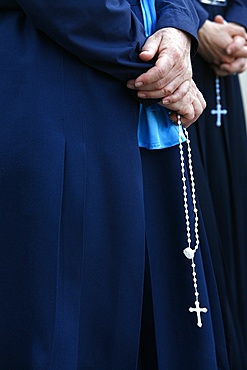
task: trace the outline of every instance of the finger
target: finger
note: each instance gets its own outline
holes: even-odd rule
[[[237,51],[232,55],[236,58],[234,59],[239,58],[247,58],[247,45],[246,44],[239,50]]]
[[[194,115],[193,119],[188,122],[187,123],[188,126],[187,127],[193,123],[198,120],[198,119],[205,109],[206,107],[206,102],[203,96],[199,90],[198,89],[197,99],[194,99],[193,103],[192,103],[194,110]]]
[[[241,53],[242,52],[240,51],[245,52],[242,50],[245,45],[246,41],[245,38],[238,36],[234,36],[231,44],[227,46],[226,51],[228,55],[235,56],[235,54],[239,52]]]
[[[183,99],[188,92],[190,87],[190,82],[189,80],[185,80],[174,92],[174,93],[163,99],[162,98],[162,103],[165,104],[173,104],[178,102]]]
[[[170,117],[174,122],[178,122],[175,116],[176,114],[180,114],[183,118],[182,122],[184,123],[188,121],[188,120],[192,120],[194,116],[194,109],[192,104],[194,97],[193,98],[191,92],[189,92],[186,96],[179,101],[175,103],[169,104],[161,104],[164,106],[172,112],[170,116]]]
[[[223,71],[219,69],[221,68],[217,67],[214,67],[213,69],[216,75],[220,77],[225,77],[230,75],[229,72]]]
[[[189,79],[184,81],[183,82],[183,78],[176,78],[167,85],[163,87],[159,88],[159,84],[163,85],[162,80],[161,80],[151,87],[155,90],[139,90],[137,94],[139,98],[146,99],[163,99],[164,97],[164,103],[166,104],[170,104],[174,103],[179,100],[188,92],[190,85]]]
[[[220,15],[216,15],[214,19],[215,22],[221,24],[225,24],[226,22],[224,18]]]
[[[231,22],[227,23],[226,21],[226,27],[229,33],[232,37],[237,35],[242,37],[245,38],[246,38],[246,32],[245,28],[235,23]]]
[[[241,72],[243,72],[247,70],[247,60],[245,57],[245,63],[243,68]]]
[[[170,114],[170,119],[175,123],[173,124],[177,125],[177,115],[179,114],[181,117],[181,121],[184,127],[188,127],[190,124],[194,122],[194,120],[195,114],[193,104],[192,106],[192,103],[186,106],[187,107],[182,106],[181,109],[174,111]]]
[[[173,93],[183,81],[186,78],[181,77],[175,81],[173,81],[174,77],[174,73],[168,70],[167,75],[159,69],[154,67],[146,73],[140,76],[134,82],[134,86],[129,83],[128,82],[127,86],[133,89],[138,90],[138,96],[141,98],[160,98],[160,99]],[[139,78],[143,80],[141,81],[145,81],[140,83]],[[158,79],[157,76],[161,76]]]
[[[181,121],[184,127],[188,127],[192,124],[197,121],[200,116],[205,108],[205,105],[202,105],[199,99],[195,99],[187,108],[187,109],[186,113],[182,115],[179,110],[177,113],[179,113],[181,116]]]
[[[178,103],[167,106],[167,108],[173,110],[173,111],[170,116],[170,119],[177,123],[176,114],[180,114],[181,116],[181,121],[185,127],[187,127],[196,121],[202,113],[203,111],[206,107],[206,103],[204,98],[202,94],[193,82],[194,86],[190,93],[187,94],[184,99],[183,99]]]
[[[172,83],[172,79],[174,78],[173,74],[172,74],[168,72],[166,76],[158,78],[157,81],[151,82],[150,83],[146,82],[141,82],[139,79],[146,81],[150,78],[150,75],[146,77],[146,73],[143,74],[138,77],[138,79],[133,79],[128,81],[127,83],[127,87],[133,90],[135,90],[139,91],[138,96],[144,98],[163,98],[163,97],[171,94],[175,91],[177,87],[178,87],[176,82]],[[159,72],[154,70],[153,72],[155,77],[157,72],[159,75]]]
[[[237,58],[233,63],[229,64],[224,64],[220,65],[220,70],[229,74],[230,75],[236,73],[240,73],[244,71],[246,66],[246,59],[244,58]]]
[[[205,110],[206,106],[207,105],[203,95],[199,89],[197,89],[197,97],[200,103],[201,109],[200,107],[201,111],[197,113],[201,114],[204,110]]]
[[[192,124],[197,121],[200,116],[205,108],[206,105],[204,103],[202,106],[202,101],[201,103],[200,99],[194,99],[191,105],[188,113],[184,114],[182,118],[181,117],[181,122],[182,122],[184,127],[188,127]]]
[[[224,77],[229,75],[229,72],[224,71],[220,69],[220,65],[216,65],[212,64],[210,65],[211,67],[214,71],[217,76]]]
[[[151,90],[155,90],[156,88],[160,88],[163,83],[163,86],[167,85],[174,77],[172,74],[175,68],[174,61],[172,61],[170,56],[167,54],[163,54],[163,56],[159,58],[153,67],[151,68],[146,72],[139,76],[136,80],[135,86],[137,87],[141,87],[145,86],[145,89]]]
[[[152,72],[150,69],[150,75],[154,70],[155,76],[159,75],[162,76],[152,83],[142,84],[136,88],[136,80],[135,83],[135,88],[139,91],[138,96],[141,98],[149,98],[153,99],[167,97],[174,93],[179,87],[182,84],[187,80],[191,80],[192,72],[190,68],[183,68],[177,72],[176,67],[174,69],[170,69],[166,74],[161,68],[156,70],[156,73],[154,67]],[[132,87],[133,89],[133,84]]]
[[[142,48],[142,50],[139,56],[143,61],[148,61],[154,58],[158,51],[161,40],[161,34],[157,32],[150,36],[149,36]]]

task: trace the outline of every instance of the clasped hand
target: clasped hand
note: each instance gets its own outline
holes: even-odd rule
[[[174,28],[165,28],[155,32],[152,36],[149,37],[144,45],[140,54],[140,58],[144,61],[149,61],[156,57],[155,65],[146,72],[134,80],[128,80],[127,87],[137,91],[138,98],[147,99],[161,99],[160,103],[173,112],[169,116],[175,123],[177,120],[177,114],[181,114],[181,121],[186,128],[192,123],[196,121],[206,107],[205,100],[192,79],[192,70],[190,56],[190,51],[191,41],[190,36],[184,32]]]
[[[234,23],[227,23],[221,15],[217,15],[213,21],[207,20],[200,29],[198,33],[199,39],[199,48],[198,50],[203,59],[209,63],[218,76],[225,76],[236,73],[240,73],[247,69],[247,36],[245,28]]]

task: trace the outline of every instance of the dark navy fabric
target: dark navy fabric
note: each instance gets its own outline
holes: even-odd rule
[[[222,125],[217,128],[215,115],[211,115],[210,111],[216,107],[215,88],[215,74],[208,64],[198,54],[193,60],[194,79],[202,92],[207,102],[207,107],[197,123],[191,126],[189,130],[194,158],[194,163],[198,194],[203,214],[211,251],[222,307],[231,370],[247,370],[247,358],[246,354],[247,342],[247,272],[246,268],[247,260],[247,230],[246,225],[247,197],[246,193],[247,183],[247,145],[245,120],[238,76],[231,76],[220,78],[221,100],[222,108],[227,109],[228,114],[221,117]],[[212,20],[216,14],[222,14],[226,20],[239,23],[247,28],[247,4],[245,0],[229,1],[226,8],[214,6],[203,6],[195,1],[201,22],[208,18]]]
[[[197,270],[199,297],[201,307],[205,307],[209,310],[207,314],[202,314],[203,328],[198,328],[196,324],[196,316],[188,311],[189,307],[194,305],[194,295],[192,278],[191,263],[183,254],[183,250],[187,243],[185,219],[183,208],[183,202],[182,181],[180,175],[180,159],[178,145],[170,148],[161,150],[149,150],[141,148],[144,183],[144,196],[147,246],[149,261],[152,292],[154,324],[155,328],[157,353],[159,369],[190,370],[207,369],[228,369],[228,362],[225,344],[225,339],[220,307],[207,240],[201,215],[199,215],[200,233],[200,248],[197,253],[195,259]],[[190,188],[188,184],[188,195],[191,225],[193,225],[193,219]],[[194,241],[192,233],[192,246]]]
[[[176,370],[199,370],[217,369],[215,352],[225,353],[217,300],[208,301],[208,294],[216,294],[214,283],[210,284],[208,293],[200,255],[198,265],[202,283],[202,302],[209,308],[202,330],[196,326],[196,317],[187,310],[194,301],[189,263],[182,253],[185,241],[183,210],[176,189],[179,183],[177,146],[168,157],[162,173],[162,181],[167,186],[161,192],[164,197],[161,201],[165,208],[149,211],[149,201],[144,204],[142,160],[137,140],[139,103],[125,86],[127,80],[145,71],[151,66],[140,61],[138,55],[145,40],[143,27],[132,9],[138,7],[136,1],[131,7],[127,1],[96,1],[20,0],[16,2],[0,1],[0,93],[0,281],[0,370],[135,370],[138,362],[143,302],[150,294],[143,296],[145,261],[146,231],[150,258],[150,274],[154,294],[155,326],[157,330],[157,350],[160,369]],[[173,2],[157,0],[160,27],[168,25],[185,29],[196,37],[197,19],[189,1],[177,0]],[[164,231],[156,250],[149,234],[153,212]],[[214,311],[217,317],[220,341],[216,340]],[[150,188],[145,185],[146,198]]]

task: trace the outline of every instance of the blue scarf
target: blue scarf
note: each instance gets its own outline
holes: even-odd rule
[[[178,127],[173,124],[169,117],[167,109],[162,106],[158,104],[154,104],[148,107],[145,107],[141,104],[140,108],[138,130],[138,140],[139,146],[149,149],[162,149],[173,146],[179,144],[178,133]],[[154,33],[156,28],[156,17],[155,0],[140,0],[144,23],[145,34],[147,37]]]

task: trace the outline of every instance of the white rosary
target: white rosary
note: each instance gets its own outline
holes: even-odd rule
[[[188,247],[183,250],[184,255],[191,260],[192,273],[194,289],[195,301],[195,307],[190,307],[188,311],[197,313],[197,323],[198,327],[202,327],[201,312],[206,313],[208,308],[202,308],[200,307],[198,287],[197,282],[196,265],[194,259],[195,255],[200,243],[199,238],[198,221],[199,223],[198,214],[196,200],[195,183],[192,164],[192,157],[189,137],[186,128],[183,128],[180,115],[178,115],[179,137],[179,146],[180,154],[181,170],[183,186],[184,208],[186,224],[187,235],[187,239]],[[194,216],[194,228],[195,244],[194,249],[191,245],[192,242],[191,237],[191,224],[189,215],[188,202],[188,197],[186,181],[185,170],[185,164],[183,148],[182,141],[183,133],[185,134],[186,138],[188,154],[188,162],[189,172],[191,184],[192,200]]]

